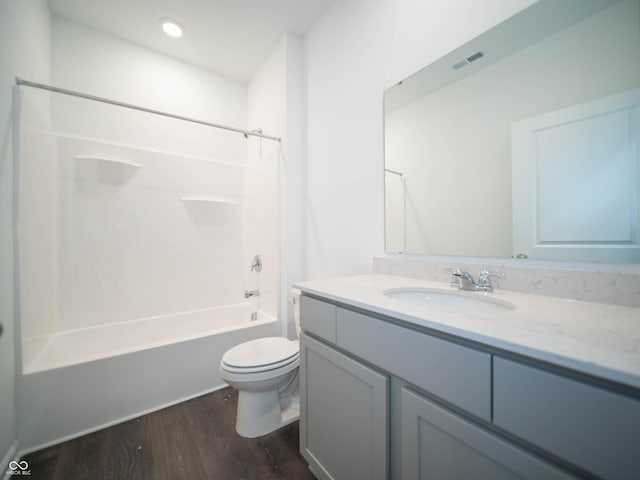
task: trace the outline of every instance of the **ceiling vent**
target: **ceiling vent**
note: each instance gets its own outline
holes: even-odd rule
[[[453,70],[458,70],[463,67],[482,58],[485,54],[481,51],[479,51],[462,60],[452,65]]]

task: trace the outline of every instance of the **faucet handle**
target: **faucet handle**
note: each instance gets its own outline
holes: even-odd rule
[[[480,274],[481,278],[485,278],[486,279],[490,277],[506,278],[506,272],[498,272],[488,271],[487,269],[483,269]]]
[[[460,287],[459,278],[462,272],[460,268],[458,267],[454,267],[456,268],[449,268],[449,269],[452,273],[451,281],[450,286],[453,288],[458,288]]]
[[[252,262],[251,267],[251,271],[255,271],[258,273],[260,273],[262,269],[262,260],[260,255],[255,255]]]
[[[477,289],[482,291],[489,292],[493,290],[493,287],[491,283],[490,277],[506,278],[506,272],[493,272],[486,269],[483,269],[480,274],[477,284]]]

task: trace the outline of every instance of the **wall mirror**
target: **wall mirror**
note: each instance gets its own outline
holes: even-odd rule
[[[385,91],[384,98],[385,149],[385,215],[386,251],[394,253],[519,258],[590,262],[640,262],[639,214],[640,153],[640,0],[542,0]]]

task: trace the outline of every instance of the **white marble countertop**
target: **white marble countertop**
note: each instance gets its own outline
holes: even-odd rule
[[[475,313],[471,315],[445,309],[431,309],[425,306],[407,304],[384,295],[383,290],[395,288],[434,288],[456,293],[448,284],[382,274],[372,274],[331,279],[299,282],[294,285],[304,292],[383,315],[497,348],[634,387],[640,389],[640,308],[625,307],[497,290],[487,295],[491,298],[515,304],[516,309],[492,314]],[[480,293],[469,292],[470,295],[485,295]]]

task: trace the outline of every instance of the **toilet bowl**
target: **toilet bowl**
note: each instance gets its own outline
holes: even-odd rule
[[[267,337],[253,340],[234,346],[224,354],[220,363],[220,373],[225,382],[238,390],[238,402],[236,418],[236,431],[241,436],[251,438],[265,435],[299,419],[299,393],[298,384],[299,344],[297,340],[290,340],[284,337]],[[294,305],[294,316],[297,331],[299,327],[299,291],[294,291],[292,297]]]

